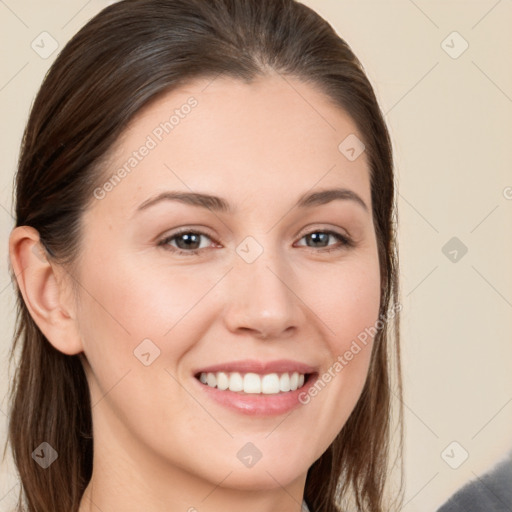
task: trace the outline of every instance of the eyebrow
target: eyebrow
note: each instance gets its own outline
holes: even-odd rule
[[[217,212],[229,213],[234,210],[229,203],[224,199],[220,197],[203,193],[174,191],[165,191],[143,202],[137,209],[137,211],[145,210],[163,201],[178,201],[190,205],[202,207]],[[310,193],[306,193],[300,197],[295,206],[299,208],[306,208],[318,206],[326,204],[335,200],[344,200],[351,201],[359,205],[367,212],[369,211],[365,202],[358,194],[351,190],[344,188],[335,188]]]

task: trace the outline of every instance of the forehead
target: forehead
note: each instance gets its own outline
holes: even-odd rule
[[[148,195],[170,188],[175,189],[205,191],[221,196],[237,195],[240,201],[257,200],[257,192],[272,200],[281,200],[284,194],[293,199],[313,187],[346,186],[356,190],[370,204],[368,164],[365,151],[355,160],[347,158],[342,141],[363,139],[351,117],[315,86],[293,78],[274,73],[249,83],[226,77],[195,80],[160,97],[140,112],[126,128],[113,153],[105,179],[118,175],[104,203],[122,203],[131,209]]]

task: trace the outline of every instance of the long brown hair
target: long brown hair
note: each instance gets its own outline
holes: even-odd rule
[[[380,512],[388,509],[383,496],[391,465],[389,459],[394,417],[398,419],[399,442],[394,453],[401,450],[402,426],[398,298],[398,258],[396,246],[396,205],[391,141],[373,90],[358,59],[328,23],[307,6],[293,0],[125,0],[107,7],[92,19],[65,46],[47,74],[35,100],[24,135],[15,186],[16,226],[27,225],[37,229],[47,254],[54,262],[72,267],[80,246],[81,216],[90,203],[95,188],[104,181],[102,164],[130,120],[149,102],[195,78],[230,76],[248,83],[272,69],[285,76],[295,77],[319,88],[351,116],[363,136],[370,168],[372,204],[381,271],[381,318],[389,318],[375,336],[368,377],[358,403],[337,438],[308,471],[304,497],[312,512],[338,512],[348,503],[360,510]],[[93,445],[89,391],[80,356],[68,356],[56,351],[36,326],[17,288],[17,321],[12,356],[16,361],[16,375],[12,385],[9,438],[22,485],[19,509],[30,512],[76,512],[92,473]],[[30,455],[43,440],[58,448],[59,460],[43,472]],[[392,393],[398,398],[397,416],[392,416]]]

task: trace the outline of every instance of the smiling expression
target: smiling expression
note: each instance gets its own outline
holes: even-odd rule
[[[106,452],[120,447],[137,468],[161,466],[179,478],[185,474],[216,483],[228,475],[223,485],[252,489],[276,486],[269,474],[278,475],[282,485],[304,479],[308,468],[324,452],[345,423],[359,397],[367,375],[372,345],[368,344],[305,406],[296,396],[330,368],[362,330],[374,324],[379,314],[380,278],[376,236],[372,215],[369,168],[365,152],[351,162],[337,147],[349,134],[364,139],[349,116],[310,84],[272,74],[249,84],[226,78],[194,81],[161,97],[141,112],[128,127],[104,172],[105,181],[133,157],[138,159],[114,186],[104,188],[83,216],[81,248],[77,269],[79,309],[77,318],[92,398],[95,446]],[[198,103],[167,132],[160,125],[193,96]],[[262,458],[250,469],[237,456],[242,448],[254,445]],[[145,143],[150,150],[137,151]]]

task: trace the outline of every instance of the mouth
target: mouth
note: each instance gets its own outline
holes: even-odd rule
[[[265,416],[285,413],[301,404],[299,397],[311,387],[318,377],[318,373],[314,367],[293,361],[282,360],[273,362],[241,361],[221,364],[200,369],[194,373],[194,377],[200,388],[209,398],[224,406],[241,413],[246,414]]]
[[[201,383],[209,387],[223,391],[228,390],[234,392],[249,394],[259,394],[272,395],[294,391],[303,387],[306,381],[311,374],[306,374],[295,372],[291,373],[287,372],[281,373],[269,373],[261,375],[256,373],[225,372],[221,371],[217,372],[201,372],[195,376]]]

